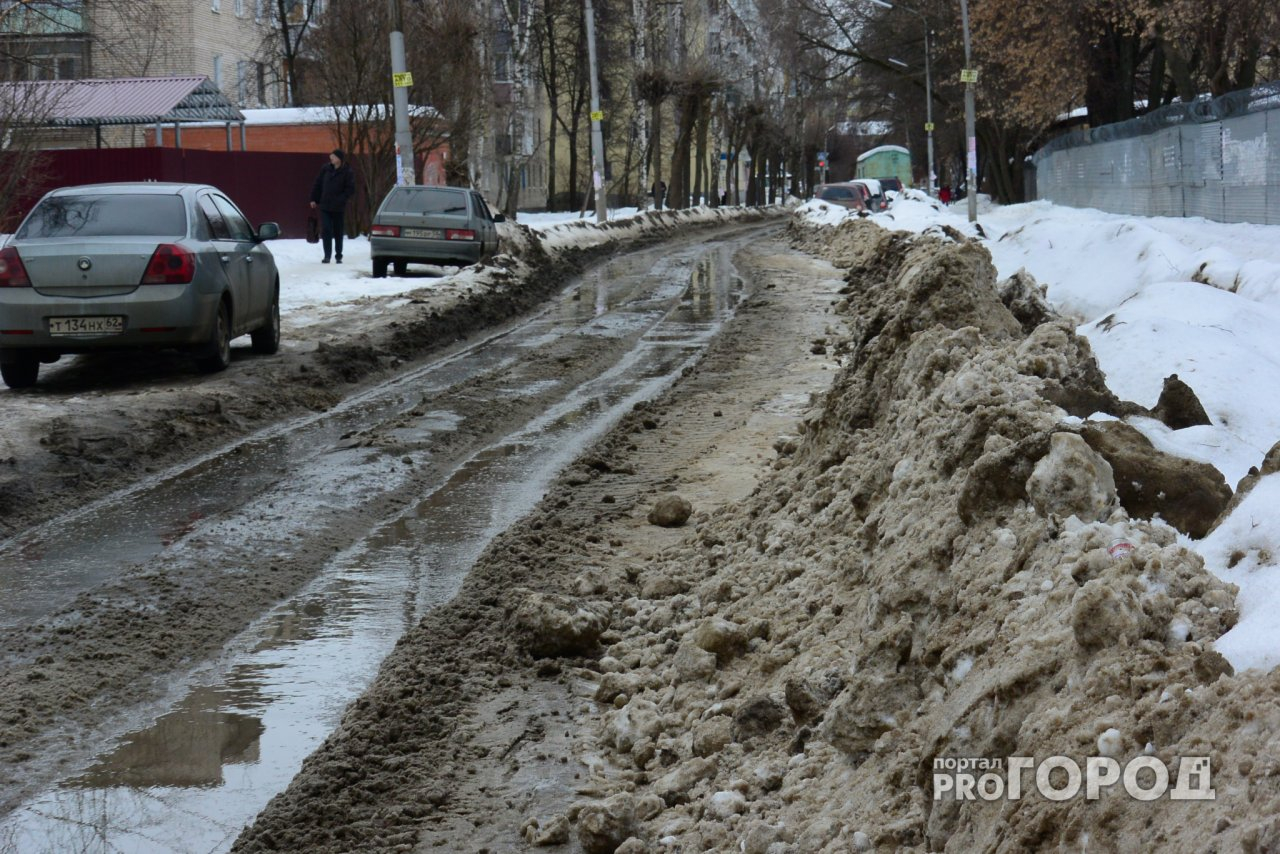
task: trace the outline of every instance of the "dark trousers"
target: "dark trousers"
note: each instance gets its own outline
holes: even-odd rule
[[[331,255],[331,249],[336,251],[336,259],[341,260],[343,253],[344,221],[344,211],[322,211],[320,212],[321,222],[321,239],[325,259],[329,259]]]

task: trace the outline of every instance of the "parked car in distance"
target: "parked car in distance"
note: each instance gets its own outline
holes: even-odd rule
[[[879,179],[859,178],[849,182],[865,187],[868,195],[867,206],[872,213],[877,213],[888,209],[889,203]]]
[[[868,212],[864,194],[860,188],[846,183],[819,184],[815,189],[814,198],[832,204],[857,211],[859,215],[865,216]]]
[[[263,242],[280,236],[277,223],[265,222],[255,229],[225,194],[210,185],[140,182],[67,187],[51,191],[36,204],[0,251],[0,375],[10,388],[30,387],[36,383],[40,364],[55,362],[61,355],[105,350],[178,348],[192,352],[201,371],[221,371],[231,363],[230,340],[248,333],[255,353],[274,354],[279,347],[279,278],[274,258]]]
[[[392,187],[375,214],[370,229],[370,246],[373,277],[385,278],[389,264],[394,265],[395,275],[404,275],[409,263],[464,265],[475,263],[496,253],[499,243],[496,224],[506,220],[501,214],[493,215],[479,193],[470,189],[438,186],[407,185]]]
[[[880,182],[882,189],[886,192],[893,192],[898,194],[902,193],[904,188],[901,179],[893,177],[875,179]]]

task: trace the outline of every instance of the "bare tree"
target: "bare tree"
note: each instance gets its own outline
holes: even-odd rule
[[[332,5],[312,37],[313,64],[311,71],[322,101],[333,107],[336,124],[335,143],[358,159],[364,207],[352,217],[352,230],[362,230],[395,179],[395,137],[389,50],[389,21],[386,5],[345,3]],[[475,48],[478,26],[470,5],[463,0],[439,0],[406,16],[408,64],[416,83],[409,96],[417,105],[410,116],[415,158],[448,144],[447,179],[452,184],[467,184],[467,154],[478,116],[482,90],[468,83],[479,77],[479,58]]]
[[[409,66],[414,74],[415,85],[410,98],[429,112],[414,125],[415,147],[419,156],[447,144],[449,152],[446,167],[446,182],[455,186],[470,186],[470,157],[473,141],[483,118],[487,89],[487,81],[480,51],[481,23],[475,5],[467,0],[428,0],[413,5],[411,14],[406,15]]]
[[[48,123],[66,89],[65,84],[50,82],[14,82],[0,83],[0,164],[4,164],[0,171],[0,232],[9,232],[36,199],[30,196],[31,176],[42,169],[41,135],[35,130]]]
[[[584,7],[581,0],[543,0],[540,13],[535,20],[537,71],[551,114],[547,143],[550,153],[548,175],[549,207],[555,210],[560,203],[556,193],[557,173],[555,153],[559,131],[563,130],[568,151],[567,197],[564,205],[565,209],[577,209],[580,201],[579,166],[583,130],[588,120],[589,78],[583,14]]]
[[[493,44],[495,64],[501,69],[495,75],[504,95],[497,117],[499,146],[499,155],[504,165],[502,189],[498,203],[506,215],[514,218],[519,207],[522,170],[526,168],[536,151],[529,124],[533,107],[533,75],[536,59],[534,49],[534,18],[537,4],[531,0],[495,0],[496,18]]]
[[[321,4],[316,0],[253,0],[257,4],[255,15],[260,18],[269,18],[270,28],[260,50],[268,68],[279,68],[286,89],[286,102],[292,106],[299,106],[308,102],[310,94],[307,73],[310,63],[310,40],[321,16]],[[351,4],[340,3],[335,6],[345,7]],[[369,7],[381,5],[370,2]]]

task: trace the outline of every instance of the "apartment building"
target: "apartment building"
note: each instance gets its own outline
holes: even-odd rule
[[[31,80],[202,75],[209,77],[232,103],[242,107],[277,107],[286,104],[287,92],[277,65],[269,59],[268,43],[273,31],[274,0],[73,0],[0,0],[0,65],[7,80]],[[324,0],[298,0],[315,3],[319,8]]]

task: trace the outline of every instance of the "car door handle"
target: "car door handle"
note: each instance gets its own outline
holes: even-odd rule
[[[228,263],[230,260],[229,256],[225,255],[221,255],[223,256],[220,256],[220,260],[224,263]]]
[[[244,257],[246,258],[244,259],[249,263],[253,263],[254,259],[252,255],[248,255]]]

